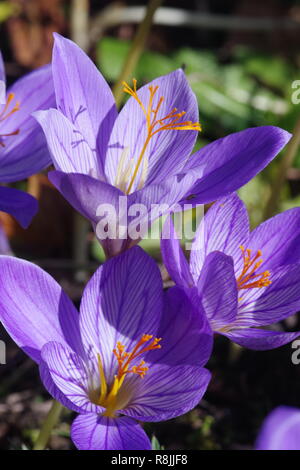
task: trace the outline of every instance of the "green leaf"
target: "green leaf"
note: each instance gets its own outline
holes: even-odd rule
[[[164,446],[161,446],[158,440],[155,435],[153,435],[151,440],[152,450],[164,450]]]

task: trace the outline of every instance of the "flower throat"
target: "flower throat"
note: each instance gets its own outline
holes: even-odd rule
[[[133,349],[132,352],[125,351],[125,347],[119,341],[116,346],[116,348],[112,351],[118,363],[118,369],[117,373],[114,377],[114,381],[110,389],[108,389],[100,354],[97,355],[98,363],[98,368],[100,379],[100,392],[96,401],[98,405],[102,406],[106,409],[103,415],[113,417],[116,410],[122,406],[119,400],[118,403],[118,394],[121,388],[127,374],[136,374],[143,378],[148,370],[144,360],[140,360],[138,364],[132,366],[132,362],[137,358],[142,356],[149,351],[161,348],[160,342],[162,338],[155,338],[151,335],[144,334]]]

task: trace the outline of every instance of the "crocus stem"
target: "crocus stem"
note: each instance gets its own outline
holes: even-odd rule
[[[292,165],[297,151],[300,144],[300,117],[296,123],[291,140],[289,142],[285,153],[278,167],[278,172],[272,184],[271,193],[269,200],[268,200],[264,214],[264,220],[265,220],[273,216],[276,211],[277,211],[280,198],[281,190],[285,182],[287,177],[287,173],[289,169]]]
[[[58,421],[62,411],[63,405],[58,402],[54,400],[46,418],[39,433],[38,437],[34,445],[33,450],[44,450],[46,447],[52,431],[56,425]]]
[[[113,91],[115,98],[117,106],[119,107],[121,103],[123,95],[123,86],[122,81],[128,81],[129,77],[134,71],[141,54],[143,51],[147,37],[149,33],[151,27],[154,14],[157,9],[161,4],[163,0],[150,0],[148,3],[145,16],[143,20],[140,24],[137,31],[131,47],[125,60],[122,70],[118,79],[114,86]]]

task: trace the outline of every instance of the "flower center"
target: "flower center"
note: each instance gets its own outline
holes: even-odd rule
[[[265,287],[271,284],[270,278],[270,271],[265,271],[261,273],[256,274],[257,269],[260,267],[263,262],[261,258],[262,254],[261,250],[258,250],[252,258],[252,250],[246,249],[241,244],[240,248],[242,252],[244,265],[241,273],[237,279],[237,285],[238,289],[260,288]]]
[[[185,111],[178,112],[177,108],[173,108],[166,116],[158,118],[159,111],[164,100],[164,96],[160,96],[156,106],[153,105],[154,98],[158,90],[159,86],[149,86],[149,100],[147,106],[144,105],[137,94],[137,80],[133,78],[133,89],[125,82],[123,82],[124,87],[123,91],[133,97],[137,102],[143,111],[147,128],[146,138],[139,156],[135,164],[132,158],[124,169],[124,163],[129,149],[124,149],[118,165],[117,175],[115,184],[128,195],[133,186],[142,163],[143,161],[143,166],[138,189],[142,188],[147,177],[148,165],[148,158],[144,158],[148,146],[152,137],[161,131],[174,130],[189,130],[200,131],[201,127],[198,122],[186,121],[179,121],[186,113]]]
[[[10,105],[12,102],[14,98],[14,93],[9,93],[7,97],[6,103],[0,113],[0,123],[6,119],[14,113],[20,109],[20,103],[16,102],[14,106],[9,110]],[[19,133],[19,129],[18,129],[14,131],[13,132],[4,134],[0,134],[0,146],[5,147],[5,145],[1,138],[16,135]]]
[[[124,406],[124,401],[118,396],[126,375],[131,373],[139,375],[142,379],[144,377],[148,369],[145,365],[145,361],[141,360],[135,365],[132,364],[135,359],[142,356],[148,351],[161,348],[160,342],[161,338],[153,338],[153,336],[144,334],[133,349],[132,352],[125,351],[125,346],[118,342],[115,349],[112,351],[118,362],[118,369],[117,373],[114,377],[114,381],[109,391],[108,389],[100,354],[97,355],[100,380],[100,393],[97,400],[97,404],[104,407],[106,409],[103,415],[113,417],[116,410]]]

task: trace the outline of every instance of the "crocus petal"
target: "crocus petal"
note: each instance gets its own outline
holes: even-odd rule
[[[34,116],[42,127],[46,138],[49,150],[51,154],[54,166],[58,169],[66,173],[73,173],[92,174],[93,170],[97,175],[97,164],[96,153],[92,151],[82,132],[75,127],[61,112],[55,109],[51,109],[47,111],[37,111]]]
[[[37,200],[30,195],[22,191],[17,190],[13,188],[4,187],[0,187],[0,210],[6,212],[10,214],[17,219],[23,228],[27,228],[38,210],[38,204]]]
[[[2,54],[0,50],[0,105],[3,104],[5,104],[6,100],[6,80],[4,64]]]
[[[46,141],[42,130],[37,122],[31,115],[34,111],[46,109],[55,106],[54,90],[51,71],[51,67],[47,65],[36,70],[17,81],[13,86],[8,89],[8,93],[14,93],[15,97],[13,102],[20,101],[20,109],[2,122],[0,134],[4,134],[12,132],[19,129],[19,134],[5,138],[5,147],[0,150],[0,178],[1,182],[11,182],[23,179],[38,172],[51,164],[51,158],[46,145]]]
[[[52,340],[56,340],[75,348],[80,341],[78,335],[78,313],[70,300],[56,281],[40,268],[29,262],[8,256],[0,256],[0,319],[6,329],[15,342],[33,359],[38,362],[40,361],[40,351],[44,344]]]
[[[7,237],[1,222],[0,223],[0,254],[3,255],[8,255],[12,254],[12,252],[8,238],[9,237]]]
[[[94,414],[78,415],[72,424],[71,433],[71,437],[76,447],[80,450],[151,450],[151,444],[149,439],[139,424],[135,420],[125,417],[111,418]]]
[[[116,105],[111,91],[107,83],[96,67],[86,54],[74,43],[56,33],[53,54],[52,66],[57,106],[84,136],[91,149],[95,150],[98,146],[99,159],[99,171],[101,171],[101,157],[104,157],[108,140],[111,132],[112,127],[117,115]]]
[[[264,169],[267,165],[280,151],[286,144],[290,138],[291,134],[280,128],[272,126],[260,126],[262,127],[251,128],[227,136],[217,140],[201,149],[191,156],[185,167],[186,172],[192,169],[198,169],[199,175],[199,179],[190,192],[194,197],[193,202],[198,203],[207,203],[215,200],[227,195],[236,190],[245,184],[258,173]]]
[[[126,415],[142,421],[161,421],[171,419],[187,412],[194,408],[199,402],[203,396],[207,388],[211,376],[208,370],[200,367],[188,366],[170,366],[162,364],[153,364],[143,379],[136,377],[130,380],[134,381],[134,395],[127,407],[122,412]]]
[[[238,326],[261,326],[275,323],[300,310],[300,264],[295,264],[281,267],[271,272],[271,285],[258,289],[249,289],[241,292],[241,298],[239,302],[239,315],[235,323]]]
[[[258,249],[262,251],[263,264],[262,266],[266,269],[271,270],[281,265],[284,265],[296,263],[300,261],[300,208],[293,208],[275,216],[259,225],[250,235],[249,246],[255,253]]]
[[[147,186],[141,190],[126,196],[118,189],[108,184],[86,175],[72,173],[66,174],[62,172],[57,171],[48,173],[49,179],[75,209],[92,222],[98,238],[103,245],[112,240],[113,245],[117,244],[122,246],[126,238],[132,238],[125,233],[125,238],[120,241],[116,240],[101,239],[97,234],[97,224],[103,220],[103,214],[99,212],[100,204],[105,212],[108,211],[111,219],[117,229],[120,225],[128,229],[131,227],[134,232],[135,240],[137,244],[145,234],[145,232],[135,234],[136,227],[135,222],[136,215],[135,208],[139,212],[141,208],[145,211],[139,218],[138,226],[145,227],[147,231],[150,223],[160,216],[173,210],[178,200],[180,200],[195,180],[195,174],[192,172],[182,177],[176,175],[170,178],[163,183],[154,185]],[[119,251],[113,248],[106,247],[106,252],[115,255]]]
[[[190,261],[190,268],[195,281],[196,282],[198,278],[204,262],[207,255],[214,251],[219,251],[233,258],[236,272],[240,271],[241,254],[240,245],[247,245],[247,241],[249,237],[249,223],[247,211],[243,203],[236,194],[233,194],[216,202],[208,211],[198,227],[194,242],[192,246]]]
[[[124,162],[124,169],[131,158],[136,163],[142,150],[147,137],[147,126],[145,116],[141,107],[134,98],[130,97],[115,122],[109,142],[107,156],[105,164],[105,171],[110,183],[114,184],[117,173],[117,169],[124,149],[128,149],[128,154]],[[148,174],[147,183],[163,181],[168,176],[180,172],[192,149],[198,132],[189,130],[167,130],[156,133],[151,139],[144,154],[143,161],[148,159]],[[158,78],[138,90],[138,96],[147,110],[150,95],[149,86],[159,87],[154,98],[152,109],[156,108],[160,96],[164,96],[164,100],[158,112],[157,119],[161,119],[167,116],[174,108],[187,113],[178,121],[198,121],[198,106],[195,96],[187,82],[183,71],[179,69],[167,75]],[[133,185],[133,189],[137,189],[139,182],[139,176]],[[138,176],[142,173],[143,164],[141,164]],[[155,129],[160,128],[159,124]],[[163,122],[165,124],[171,120]]]
[[[145,358],[148,363],[157,363],[177,366],[181,365],[204,366],[210,357],[212,349],[212,332],[207,321],[205,313],[199,299],[197,307],[193,304],[188,295],[190,291],[185,291],[177,287],[173,287],[164,294],[164,309],[160,326],[158,332],[158,336],[162,338],[161,343],[161,349],[151,351]]]
[[[53,380],[48,367],[45,362],[41,361],[39,365],[39,369],[41,381],[42,381],[44,386],[51,396],[62,404],[67,408],[72,410],[78,413],[82,412],[81,408],[77,406],[64,395],[62,391],[58,388]]]
[[[194,183],[197,177],[197,173],[191,170],[190,172],[184,175],[174,175],[167,178],[162,182],[145,186],[140,190],[128,195],[128,207],[137,204],[143,204],[147,210],[147,219],[150,223],[162,215],[172,212],[176,212],[181,209],[181,205],[177,204],[188,190]],[[188,208],[191,208],[191,203]]]
[[[42,358],[48,367],[49,373],[55,385],[61,392],[63,396],[60,400],[63,403],[65,398],[81,410],[82,413],[92,412],[101,413],[105,410],[103,408],[91,402],[88,393],[90,381],[90,375],[83,359],[71,349],[62,345],[61,343],[51,341],[43,346],[41,353]]]
[[[300,450],[300,409],[285,406],[281,406],[276,408],[268,415],[263,424],[256,442],[255,447],[258,450]]]
[[[109,260],[99,268],[86,286],[82,299],[80,310],[80,318],[81,332],[86,351],[94,351],[94,357],[97,357],[97,353],[101,353],[106,378],[108,382],[112,380],[117,367],[117,360],[112,352],[119,340],[129,352],[138,340],[145,334],[156,335],[160,321],[162,306],[162,282],[159,270],[155,262],[140,247],[134,247],[122,254]]]
[[[193,279],[190,273],[189,265],[187,260],[180,245],[180,241],[176,233],[171,217],[169,216],[166,220],[162,230],[161,243],[161,251],[164,264],[172,280],[179,286],[186,288],[188,288],[194,285]]]
[[[232,258],[220,252],[212,252],[207,256],[198,281],[198,289],[199,297],[202,303],[205,312],[213,330],[218,330],[235,320],[237,312],[237,302],[238,304],[237,287],[234,272]]]
[[[119,197],[123,195],[121,191],[108,184],[86,175],[75,173],[66,174],[59,171],[53,171],[48,174],[49,179],[65,198],[74,208],[95,225],[96,225],[99,220],[98,211],[99,206],[102,205],[108,204],[116,210],[116,214],[118,215],[118,211]]]
[[[288,343],[292,341],[300,336],[300,332],[294,332],[288,333],[269,330],[258,329],[254,328],[247,328],[241,329],[233,330],[227,333],[221,333],[232,341],[240,345],[249,349],[258,350],[268,350],[272,349],[277,348]]]

